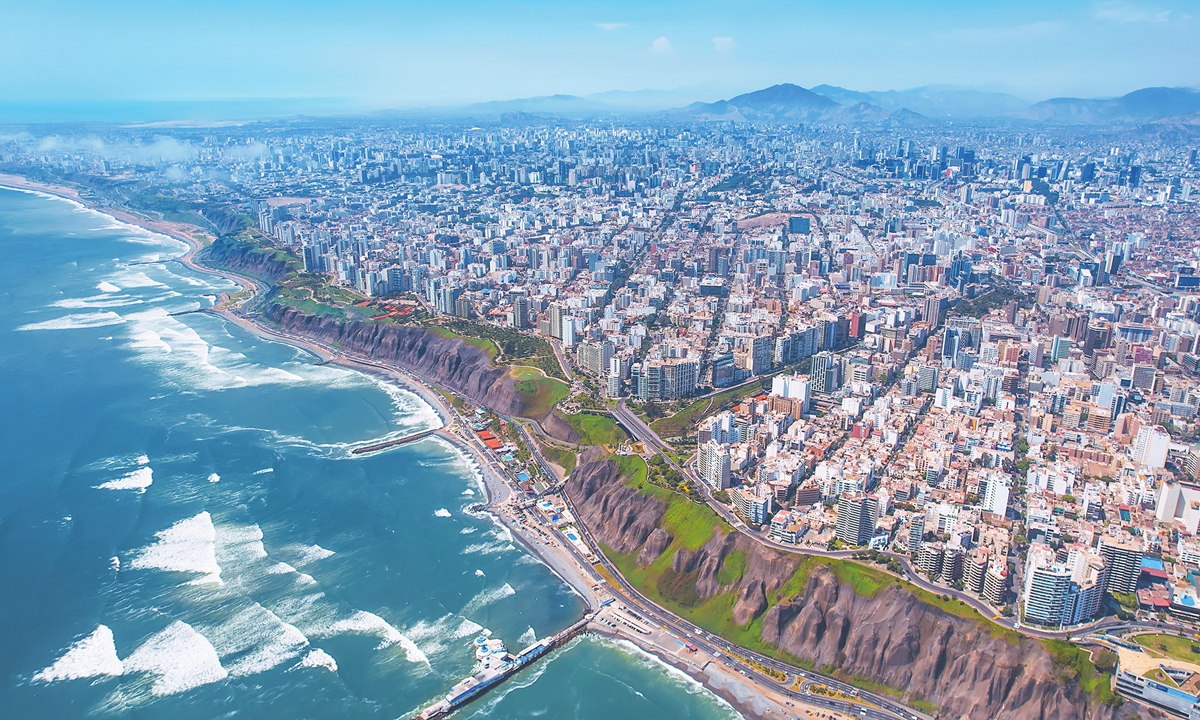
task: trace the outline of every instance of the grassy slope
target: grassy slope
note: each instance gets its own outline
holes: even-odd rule
[[[683,436],[690,432],[694,425],[707,414],[710,409],[714,409],[738,399],[744,394],[753,394],[759,389],[755,386],[731,390],[719,394],[711,398],[707,398],[694,401],[676,413],[653,421],[649,425],[660,437],[665,438]]]
[[[616,446],[628,438],[625,432],[618,427],[615,420],[611,416],[586,413],[580,413],[573,415],[562,416],[580,436],[579,444],[586,445],[599,445]]]
[[[561,401],[569,394],[568,385],[557,379],[544,376],[541,372],[533,368],[518,366],[510,368],[510,376],[516,380],[516,390],[520,393],[522,405],[520,416],[540,421]]]

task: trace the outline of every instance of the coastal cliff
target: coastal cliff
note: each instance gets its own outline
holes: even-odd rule
[[[1087,718],[1106,720],[1119,716],[1118,710],[1097,700],[1096,683],[1107,683],[1107,676],[1087,675],[1071,664],[1082,652],[1064,644],[1055,655],[1047,644],[1003,630],[965,612],[956,615],[917,596],[913,591],[879,571],[845,562],[806,558],[773,550],[725,526],[709,511],[677,496],[655,497],[627,483],[612,460],[582,463],[565,487],[577,514],[625,574],[641,591],[669,609],[735,641],[798,660],[829,674],[884,684],[910,699],[935,704],[937,718],[1032,720]],[[711,518],[710,531],[688,547],[679,541],[686,530],[694,535],[697,519]],[[691,523],[677,522],[687,512]]]
[[[216,240],[197,257],[205,264],[215,268],[222,268],[271,282],[278,281],[287,275],[291,270],[288,262],[291,257],[285,252],[262,247],[230,237],[223,237]]]
[[[521,410],[521,398],[505,369],[490,366],[486,352],[454,338],[443,338],[422,328],[356,321],[345,321],[329,316],[309,315],[279,304],[271,304],[264,309],[263,316],[284,331],[339,346],[357,355],[397,365],[457,392],[480,404],[504,414],[513,415]]]

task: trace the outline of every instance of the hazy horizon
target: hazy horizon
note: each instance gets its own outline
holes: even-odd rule
[[[1054,97],[1112,97],[1145,87],[1199,85],[1200,50],[1192,40],[1197,34],[1189,3],[1092,2],[1036,3],[1023,0],[1000,7],[966,6],[939,1],[908,8],[867,0],[827,7],[814,3],[589,3],[569,5],[526,0],[502,8],[474,0],[429,7],[361,0],[346,3],[255,1],[239,4],[216,2],[200,7],[166,7],[140,0],[122,0],[99,7],[52,0],[36,4],[6,3],[0,58],[8,70],[0,79],[0,106],[69,110],[125,103],[260,104],[292,105],[295,113],[322,114],[459,105],[563,94],[585,96],[617,91],[631,93],[653,90],[709,101],[784,82],[810,87],[824,83],[861,91],[903,90],[935,84],[1005,92],[1031,102]]]

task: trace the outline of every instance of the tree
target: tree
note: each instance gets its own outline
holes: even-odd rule
[[[1118,657],[1115,652],[1108,650],[1099,650],[1094,653],[1093,657],[1093,661],[1097,668],[1100,672],[1110,673],[1116,670]]]

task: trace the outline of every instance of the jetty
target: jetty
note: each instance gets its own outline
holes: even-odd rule
[[[381,451],[420,440],[437,432],[441,428],[436,428],[422,431],[402,437],[358,447],[354,448],[350,451],[352,455],[359,455]]]
[[[555,635],[537,642],[515,655],[508,654],[500,642],[482,637],[476,640],[476,656],[481,662],[482,669],[456,684],[447,694],[412,719],[415,720],[431,720],[447,716],[476,699],[537,660],[585,630],[593,616],[590,612],[582,619]]]

